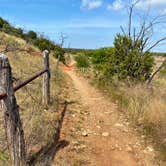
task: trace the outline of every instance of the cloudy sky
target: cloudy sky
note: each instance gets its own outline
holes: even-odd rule
[[[125,27],[127,24],[127,11],[126,7],[133,0],[0,0],[0,16],[8,20],[9,22],[18,27],[21,27],[27,30],[32,29],[40,33],[44,33],[49,38],[58,42],[60,34],[63,33],[68,37],[66,41],[66,46],[70,45],[70,47],[81,48],[97,48],[107,46],[112,46],[114,37],[117,33],[121,31],[120,28],[121,25]],[[136,7],[133,20],[133,26],[139,27],[143,14],[148,12],[148,20],[160,14],[166,14],[166,0],[140,0]],[[154,29],[154,36],[151,42],[153,42],[159,38],[166,36],[166,25],[158,26]],[[166,47],[165,43],[157,47],[155,51],[166,51]]]

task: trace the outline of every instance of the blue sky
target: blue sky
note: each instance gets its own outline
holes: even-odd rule
[[[113,44],[114,37],[116,33],[120,32],[120,25],[127,26],[127,12],[126,7],[132,0],[0,0],[0,16],[6,19],[15,26],[24,28],[26,30],[34,30],[45,35],[54,41],[59,42],[61,32],[67,36],[65,46],[71,45],[69,47],[82,48],[98,48],[106,46],[112,46]],[[150,9],[149,19],[159,14],[166,14],[166,0],[141,0],[137,5],[135,15],[137,16],[133,19],[133,23],[136,27],[139,26],[140,20],[140,16],[147,12],[147,9],[151,8]],[[157,26],[154,30],[154,36],[151,41],[152,43],[159,38],[166,36],[166,26],[162,25],[161,27]],[[162,44],[155,49],[157,51],[166,51],[165,47],[166,45]]]

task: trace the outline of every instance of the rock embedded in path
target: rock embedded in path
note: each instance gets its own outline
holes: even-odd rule
[[[108,137],[109,135],[109,133],[107,132],[103,132],[102,135],[104,137]]]
[[[132,147],[128,145],[126,148],[126,151],[132,153],[133,151]]]
[[[123,132],[129,133],[127,132],[129,132],[127,128],[124,124],[116,123],[114,126],[119,129]]]
[[[77,116],[74,114],[71,116],[74,118]]]
[[[113,126],[118,127],[124,127],[124,125],[119,123],[117,123]]]
[[[87,137],[88,135],[89,134],[85,131],[83,131],[82,134],[82,136]]]
[[[152,153],[154,151],[153,147],[149,146],[144,150],[144,153]]]
[[[99,129],[101,129],[101,126],[97,125],[96,127]]]

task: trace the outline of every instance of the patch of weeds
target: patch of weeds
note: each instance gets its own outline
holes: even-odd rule
[[[78,112],[77,110],[70,110],[68,111],[70,115],[71,113],[72,115]]]
[[[7,164],[9,160],[9,157],[6,153],[0,152],[0,165],[7,166],[9,164]]]
[[[155,135],[155,132],[154,127],[155,127],[153,123],[149,123],[151,124],[144,124],[143,131],[145,135]]]
[[[81,131],[81,126],[78,124],[77,123],[76,129],[77,131]]]
[[[74,161],[73,166],[84,166],[88,164],[89,162],[86,160],[82,159],[78,159]]]

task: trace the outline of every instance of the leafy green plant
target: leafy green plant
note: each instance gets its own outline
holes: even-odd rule
[[[91,59],[94,69],[95,75],[101,76],[102,75],[106,75],[106,74],[108,70],[109,64],[111,57],[112,56],[114,52],[114,48],[104,48],[96,50],[91,53]]]
[[[110,61],[110,73],[113,75],[117,75],[119,79],[125,79],[129,77],[129,78],[140,81],[145,81],[150,77],[152,70],[154,62],[154,59],[152,54],[148,52],[142,53],[141,48],[141,43],[138,41],[134,46],[132,39],[126,36],[125,36],[118,34],[115,38],[114,44],[115,50],[114,54]]]
[[[49,40],[44,38],[38,38],[34,41],[34,45],[38,47],[41,51],[44,51],[46,49],[50,51],[51,50],[53,50],[55,45]]]
[[[57,45],[56,45],[54,49],[54,53],[53,54],[55,58],[60,59],[58,60],[64,64],[65,64],[65,53],[64,49]]]
[[[75,59],[77,63],[77,67],[80,68],[88,68],[90,65],[89,60],[87,56],[81,53],[79,54],[75,57]]]

